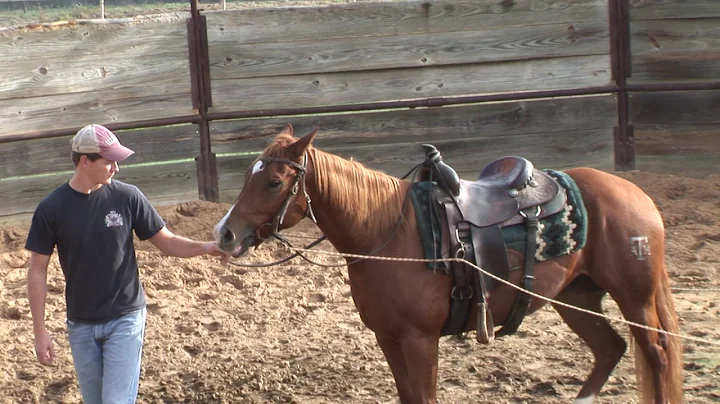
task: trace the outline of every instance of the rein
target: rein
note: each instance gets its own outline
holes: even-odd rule
[[[263,227],[268,225],[273,226],[273,232],[270,236],[278,240],[289,248],[296,252],[285,258],[266,264],[254,264],[234,262],[229,262],[230,264],[241,267],[268,267],[278,265],[290,261],[299,256],[311,264],[328,268],[333,268],[347,266],[369,258],[359,258],[344,264],[323,264],[313,261],[295,248],[288,239],[279,234],[279,227],[282,223],[290,203],[297,195],[301,186],[307,202],[307,208],[305,217],[310,217],[315,224],[317,223],[311,204],[311,199],[308,194],[305,183],[305,176],[307,172],[308,156],[304,153],[302,165],[291,160],[271,157],[265,157],[258,160],[268,163],[276,162],[286,164],[296,169],[298,173],[290,193],[286,197],[280,210],[272,223],[267,223],[260,226],[256,231],[256,235],[262,242],[270,237],[260,238],[258,234],[258,230]],[[408,191],[403,201],[403,205],[400,217],[389,236],[384,243],[366,255],[370,256],[374,255],[385,248],[400,227],[409,201],[410,191]],[[426,164],[426,161],[415,166],[400,179],[404,179],[413,173],[413,182],[419,168]],[[304,250],[308,250],[326,240],[327,236],[324,235],[303,248]]]

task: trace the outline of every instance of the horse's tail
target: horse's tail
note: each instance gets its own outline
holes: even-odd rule
[[[667,341],[659,344],[664,347],[667,360],[667,366],[665,370],[663,384],[668,403],[678,404],[683,402],[683,349],[680,337],[665,334],[660,336],[660,341]],[[660,281],[655,292],[655,306],[659,321],[659,328],[671,333],[677,334],[679,329],[678,320],[673,301],[669,278],[666,270],[663,269]],[[653,381],[651,369],[639,345],[634,340],[634,349],[636,376],[639,389],[643,398],[643,402],[648,403],[654,402],[654,395],[655,387]]]

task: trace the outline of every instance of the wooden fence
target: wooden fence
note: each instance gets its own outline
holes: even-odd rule
[[[300,135],[317,126],[321,129],[315,145],[400,176],[422,159],[421,143],[434,143],[463,177],[472,178],[490,159],[507,154],[524,155],[538,166],[560,168],[584,165],[606,170],[636,168],[699,175],[718,172],[720,124],[720,3],[713,0],[651,0],[630,4],[622,0],[581,0],[545,1],[461,0],[369,3],[199,13],[195,2],[190,11],[148,23],[147,18],[132,24],[75,25],[62,29],[9,32],[0,37],[0,170],[0,220],[27,216],[50,190],[70,177],[69,139],[78,128],[88,123],[102,123],[116,131],[122,142],[138,151],[117,174],[119,179],[137,184],[156,204],[198,199],[232,201],[241,187],[243,170],[286,121],[292,123]]]
[[[636,158],[635,167],[642,170],[676,173],[697,176],[720,174],[720,80],[720,1],[710,0],[677,1],[673,0],[638,1],[638,6],[630,9],[630,46],[632,54],[628,84],[640,86],[677,87],[681,91],[635,91],[630,96],[630,119],[635,128],[634,137]]]

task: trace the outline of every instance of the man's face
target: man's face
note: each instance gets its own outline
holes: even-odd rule
[[[86,171],[89,178],[96,184],[110,184],[115,174],[119,171],[119,167],[118,163],[107,159],[103,157],[93,162],[84,157],[87,163],[87,169]]]

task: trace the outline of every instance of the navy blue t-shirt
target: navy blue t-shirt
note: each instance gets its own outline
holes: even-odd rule
[[[67,319],[71,321],[87,323],[102,323],[139,309],[145,306],[144,290],[140,281],[133,240],[133,230],[140,240],[145,240],[157,234],[166,224],[139,189],[135,186],[114,180],[89,194],[78,193],[66,183],[57,188],[42,200],[35,211],[25,248],[36,253],[51,255],[56,247],[66,282]]]

